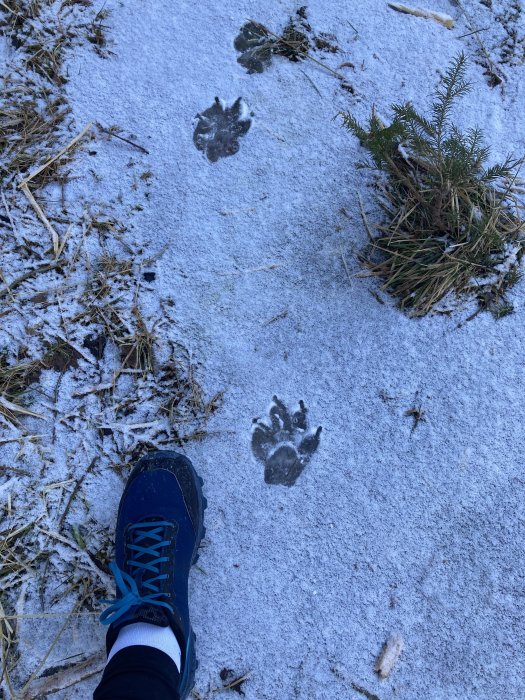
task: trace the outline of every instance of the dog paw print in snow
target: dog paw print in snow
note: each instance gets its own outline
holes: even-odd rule
[[[239,34],[236,38],[234,44],[235,49],[241,53],[237,60],[241,65],[247,69],[248,73],[262,73],[271,63],[276,41],[270,37],[268,32],[264,26],[256,22],[248,21],[241,29]]]
[[[213,105],[201,113],[196,114],[197,122],[193,137],[194,142],[198,150],[204,151],[210,161],[215,163],[220,158],[236,154],[240,148],[239,139],[246,135],[251,125],[248,108],[240,97],[229,107],[222,101],[216,97]]]
[[[269,423],[258,418],[254,419],[252,438],[252,449],[256,458],[265,464],[264,478],[267,484],[278,485],[293,486],[319,446],[322,427],[318,427],[315,431],[308,431],[307,412],[304,402],[300,400],[298,410],[291,414],[281,400],[274,396],[269,412]]]

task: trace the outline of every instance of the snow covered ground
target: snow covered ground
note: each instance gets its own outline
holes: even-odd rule
[[[345,75],[353,90],[343,89],[338,78],[312,61],[295,63],[277,56],[263,73],[250,74],[237,61],[234,39],[249,18],[279,33],[299,7],[287,1],[233,0],[211,3],[130,0],[108,3],[112,57],[102,59],[86,45],[67,54],[68,94],[78,130],[91,121],[120,126],[150,153],[146,155],[115,139],[91,145],[76,157],[70,199],[112,202],[127,213],[140,201],[129,237],[146,257],[164,254],[146,267],[156,275],[138,301],[148,323],[172,308],[177,335],[192,352],[206,396],[224,390],[224,403],[208,423],[209,436],[184,448],[204,479],[208,500],[206,545],[192,574],[191,610],[198,644],[197,698],[215,698],[223,667],[251,677],[242,686],[247,700],[269,698],[370,698],[382,700],[517,700],[525,696],[525,532],[523,446],[525,379],[525,286],[521,282],[511,294],[517,312],[499,321],[484,313],[464,324],[469,306],[451,315],[412,320],[401,313],[385,293],[376,301],[377,282],[355,277],[360,268],[353,255],[366,241],[358,192],[372,224],[379,219],[368,175],[354,166],[364,153],[334,116],[343,109],[365,120],[373,105],[386,120],[391,103],[411,100],[422,110],[450,58],[466,50],[473,90],[456,116],[461,126],[483,126],[496,158],[525,151],[523,108],[525,103],[524,26],[520,16],[499,21],[513,3],[463,2],[476,29],[489,29],[476,35],[456,2],[433,0],[431,9],[454,16],[456,28],[393,11],[384,0],[363,2],[309,1],[306,14],[314,32],[334,35],[338,53],[316,51],[313,57]],[[311,429],[323,426],[318,448],[291,487],[265,482],[265,467],[250,449],[253,420],[266,417],[274,394],[293,410],[304,399]],[[216,96],[229,108],[241,97],[237,152],[212,162],[193,142],[199,114],[212,107]],[[123,482],[113,469],[95,470],[82,487],[91,527],[111,528]],[[57,667],[78,651],[93,655],[102,648],[104,632],[92,614],[69,623],[48,661]],[[21,663],[28,676],[52,642],[54,622],[33,620],[20,625]],[[380,681],[373,667],[384,642],[393,632],[403,638],[405,650],[389,678]],[[480,36],[505,80],[491,88],[475,37]],[[60,410],[74,412],[77,383],[65,374]],[[498,44],[507,38],[506,22],[518,32],[512,60],[503,60]],[[89,698],[97,676],[52,697]],[[149,171],[146,200],[132,185],[129,160],[135,159],[134,173]],[[56,482],[70,475],[52,463],[43,483]],[[84,433],[93,454],[100,450],[96,431]],[[3,447],[2,463],[15,458],[19,448]],[[416,407],[423,413],[418,425],[405,413]],[[76,468],[83,471],[90,462],[81,452]]]

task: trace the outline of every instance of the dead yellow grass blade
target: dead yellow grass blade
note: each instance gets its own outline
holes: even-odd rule
[[[48,420],[42,415],[37,413],[23,407],[10,401],[4,397],[0,395],[0,413],[4,409],[5,411],[14,415],[24,415],[33,417],[38,418],[44,420]]]
[[[61,246],[59,236],[51,224],[29,188],[29,184],[35,177],[41,173],[66,153],[76,146],[78,143],[93,126],[91,121],[87,126],[64,147],[58,153],[20,182],[18,186],[24,193],[35,212],[51,235],[54,255],[57,259],[63,249],[64,245]]]
[[[421,8],[412,8],[399,3],[388,3],[389,7],[399,12],[427,19],[431,19],[443,25],[448,29],[453,29],[455,25],[454,19],[448,15],[430,10]]]
[[[102,671],[105,665],[105,654],[101,652],[80,661],[72,667],[68,667],[51,675],[39,678],[34,680],[24,695],[22,700],[35,700],[69,688],[81,682]]]
[[[63,148],[54,156],[41,166],[34,171],[21,182],[19,186],[20,188],[24,183],[28,183],[63,155],[74,147],[93,126],[93,122],[89,122],[80,133],[76,136]]]

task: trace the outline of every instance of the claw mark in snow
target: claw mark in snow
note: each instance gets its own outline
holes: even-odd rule
[[[198,150],[204,151],[211,162],[216,162],[219,158],[236,154],[239,149],[239,138],[245,136],[251,125],[248,108],[240,97],[229,107],[216,96],[213,106],[196,115],[198,121],[194,131],[193,140]]]
[[[299,409],[292,414],[275,395],[269,413],[270,425],[260,419],[254,419],[254,424],[252,436],[252,450],[257,459],[263,462],[265,466],[265,480],[267,484],[293,486],[319,446],[322,427],[318,427],[315,431],[308,431],[307,410],[303,401],[299,401]]]

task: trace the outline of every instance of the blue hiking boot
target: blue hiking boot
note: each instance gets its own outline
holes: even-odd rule
[[[170,626],[178,640],[181,650],[181,665],[179,691],[181,699],[186,698],[193,686],[196,666],[195,637],[190,623],[188,604],[188,578],[191,565],[198,559],[198,548],[205,531],[203,521],[206,500],[202,493],[202,480],[196,473],[189,459],[173,451],[159,451],[149,453],[140,459],[132,471],[120,502],[115,537],[116,557],[110,567],[115,577],[117,592],[116,598],[101,616],[101,622],[109,625],[106,642],[108,654],[121,628],[131,623],[144,622],[164,627]]]

